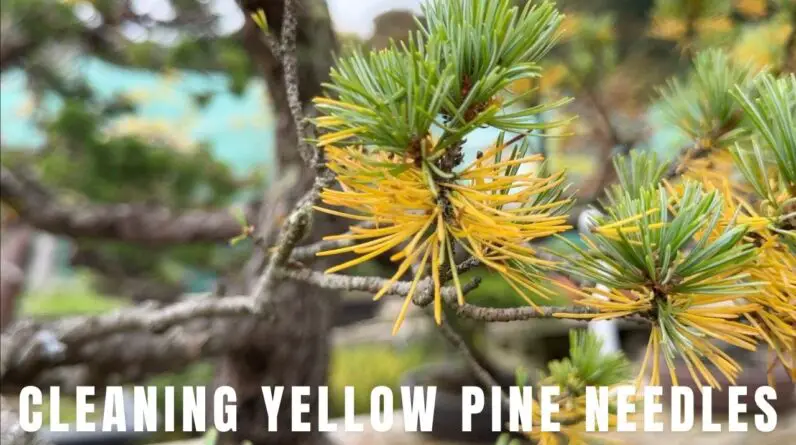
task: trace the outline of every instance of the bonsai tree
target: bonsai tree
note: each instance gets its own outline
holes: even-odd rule
[[[722,347],[771,348],[779,365],[793,373],[796,330],[794,267],[794,193],[796,189],[796,75],[733,65],[721,51],[698,53],[692,74],[682,83],[674,81],[661,93],[677,126],[693,139],[670,163],[642,150],[614,158],[619,183],[611,186],[582,243],[564,251],[542,249],[537,242],[568,231],[573,201],[564,171],[553,171],[542,154],[533,152],[528,138],[562,123],[534,118],[567,102],[547,101],[516,109],[519,99],[506,93],[510,84],[543,76],[540,64],[561,36],[562,14],[548,1],[518,7],[508,0],[431,0],[424,6],[424,20],[407,41],[367,55],[357,51],[337,59],[323,93],[313,100],[318,113],[306,117],[297,75],[295,4],[288,0],[278,13],[257,8],[251,16],[271,54],[278,56],[286,84],[282,94],[290,112],[295,151],[283,155],[304,164],[300,178],[307,191],[279,203],[286,213],[265,212],[238,230],[255,241],[250,286],[237,287],[235,295],[182,301],[159,309],[145,307],[107,315],[23,326],[3,334],[2,382],[30,383],[44,371],[91,358],[80,355],[82,346],[130,332],[161,333],[209,320],[229,332],[223,336],[206,338],[199,351],[230,354],[225,370],[233,376],[255,375],[241,384],[243,430],[217,438],[222,443],[321,443],[320,433],[276,435],[252,428],[262,416],[251,395],[251,384],[313,385],[324,381],[324,363],[304,367],[312,356],[326,357],[329,301],[306,288],[370,291],[375,299],[399,297],[404,302],[392,329],[397,333],[411,307],[429,307],[435,324],[469,361],[486,386],[495,383],[451,328],[444,306],[455,316],[490,322],[559,318],[582,320],[630,318],[650,325],[649,347],[636,382],[657,384],[666,372],[675,380],[675,364],[684,362],[695,381],[718,387],[736,380],[743,368]],[[574,338],[571,359],[551,365],[547,381],[577,404],[587,383],[615,385],[628,379],[622,357],[600,355],[599,342],[588,336]],[[498,308],[475,305],[467,297],[480,281],[467,275],[477,265],[494,272],[527,301],[528,307]],[[37,215],[28,204],[13,172],[3,169],[3,198],[26,219]],[[463,150],[464,139],[483,126],[500,131],[494,142],[469,160]],[[389,278],[339,273],[382,256],[395,265]],[[348,228],[312,241],[324,214],[349,221]],[[565,435],[574,441],[584,433],[580,410],[567,411]],[[157,350],[175,353],[197,344],[177,333]],[[537,301],[552,298],[564,290],[580,296],[568,306],[541,306]],[[589,283],[581,287],[547,279],[551,273],[572,275]],[[739,172],[739,179],[707,174],[720,167]],[[282,373],[270,374],[261,360],[279,362]],[[544,443],[557,443],[558,435],[534,438]],[[248,344],[252,338],[269,338],[270,344]],[[317,257],[335,262],[309,265]],[[229,351],[255,353],[246,359]]]

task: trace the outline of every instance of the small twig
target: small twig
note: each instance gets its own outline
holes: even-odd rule
[[[509,398],[505,391],[497,380],[492,376],[490,372],[481,365],[468,345],[454,329],[453,329],[443,313],[443,323],[439,325],[439,329],[442,334],[459,352],[463,357],[474,375],[486,388],[490,388],[496,387],[500,388],[501,405],[507,406],[509,402]]]
[[[687,161],[705,157],[710,153],[712,148],[706,144],[697,143],[692,147],[686,148],[681,151],[677,159],[671,163],[664,177],[666,179],[672,179],[682,174]]]
[[[565,314],[574,314],[581,315],[585,314],[596,315],[601,313],[599,310],[582,306],[540,306],[538,309],[530,306],[506,308],[496,308],[479,306],[468,303],[460,305],[454,300],[446,298],[446,303],[455,311],[457,315],[475,320],[489,322],[510,322],[537,319],[545,319],[554,318],[587,322],[592,321],[588,319],[571,319],[565,316]],[[646,323],[646,319],[632,316],[628,316],[627,319]]]
[[[299,153],[305,164],[311,167],[315,165],[317,160],[314,154],[315,150],[308,140],[314,139],[310,133],[311,129],[307,126],[299,93],[298,60],[296,48],[296,39],[298,23],[296,11],[296,0],[285,0],[281,36],[282,61],[287,100],[296,130]]]
[[[289,258],[294,261],[303,261],[315,258],[318,253],[327,250],[352,246],[355,242],[355,240],[347,239],[343,239],[339,240],[323,240],[310,244],[304,246],[296,247]],[[371,228],[375,227],[375,224],[371,222],[366,222],[355,227],[364,228]],[[347,234],[352,234],[350,230]]]
[[[312,220],[313,206],[318,202],[322,190],[332,184],[333,173],[320,164],[320,151],[314,151],[310,144],[301,101],[299,93],[298,60],[296,48],[296,38],[298,23],[296,11],[296,0],[285,0],[281,34],[281,60],[288,104],[296,129],[297,145],[301,156],[306,165],[318,171],[313,186],[295,206],[280,234],[278,243],[271,256],[268,265],[255,286],[253,294],[255,311],[261,312],[266,304],[266,295],[273,285],[275,270],[286,263],[295,247],[307,234]]]
[[[273,34],[264,32],[262,33],[262,37],[264,40],[270,51],[276,59],[281,61],[283,57],[284,53],[281,44]]]
[[[241,233],[242,227],[229,209],[206,210],[202,209],[186,209],[178,211],[164,206],[124,203],[115,204],[85,203],[68,203],[66,199],[46,189],[36,180],[20,170],[0,166],[0,199],[16,211],[25,222],[38,229],[48,232],[78,238],[110,239],[144,245],[171,245],[203,242],[208,243],[227,242]]]
[[[420,284],[420,290],[413,299],[413,303],[421,307],[426,306],[432,302],[434,297],[433,292],[433,283],[431,277],[426,277]],[[476,258],[470,257],[457,265],[457,273],[460,275],[479,265],[480,261]],[[440,276],[442,282],[447,282],[452,279],[452,275],[449,269],[446,268]],[[463,288],[463,293],[466,293],[464,287]]]
[[[455,330],[451,326],[443,313],[443,323],[439,325],[439,330],[443,335],[461,354],[471,368],[476,377],[487,387],[501,387],[499,383],[477,360],[467,344]],[[506,398],[505,393],[502,397]]]
[[[390,281],[381,277],[332,274],[327,274],[309,269],[279,269],[274,272],[281,278],[291,279],[308,283],[320,288],[350,291],[359,291],[375,293]],[[408,281],[398,281],[391,286],[387,292],[388,295],[407,296],[412,284]],[[444,298],[457,299],[457,290],[452,286],[441,287],[441,293]],[[467,292],[473,289],[481,282],[476,278],[462,286],[462,291]]]
[[[273,284],[276,269],[281,267],[286,263],[295,247],[304,237],[309,230],[313,215],[313,206],[319,201],[321,191],[330,185],[333,179],[332,173],[327,170],[317,176],[311,189],[299,200],[294,210],[288,218],[280,234],[277,245],[272,254],[268,265],[258,281],[252,294],[254,298],[254,307],[256,312],[260,312],[267,304],[267,294]]]

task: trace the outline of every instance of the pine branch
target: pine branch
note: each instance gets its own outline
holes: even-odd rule
[[[34,180],[20,173],[0,165],[0,199],[11,206],[26,222],[35,228],[55,234],[78,238],[90,238],[105,239],[149,245],[200,243],[225,243],[242,232],[241,225],[229,210],[203,210],[197,209],[177,211],[165,207],[133,204],[68,204]]]
[[[255,301],[255,306],[259,312],[267,305],[267,294],[271,289],[274,283],[276,270],[287,262],[293,250],[309,231],[312,219],[313,206],[320,200],[320,192],[331,184],[333,177],[330,171],[325,171],[316,177],[314,185],[296,205],[280,233],[277,245],[274,249],[269,262],[256,284],[252,295]]]
[[[275,271],[276,276],[305,282],[320,288],[336,290],[369,292],[375,294],[390,281],[381,277],[332,274],[327,274],[309,269],[280,269]],[[408,281],[398,281],[390,286],[386,294],[402,297],[408,295],[412,283]],[[457,294],[454,287],[442,287],[442,295],[455,301]],[[467,284],[463,285],[463,292],[469,292],[480,284],[480,280],[476,278]],[[421,283],[427,288],[431,287],[431,281],[429,277]]]
[[[439,330],[442,334],[459,352],[465,360],[475,376],[486,388],[497,387],[502,387],[499,383],[490,373],[490,372],[481,365],[468,345],[457,332],[453,329],[449,323],[445,320],[443,314],[443,323],[439,326]],[[507,395],[501,389],[501,396],[504,402],[508,401]]]
[[[296,39],[298,23],[296,11],[297,5],[297,0],[285,0],[281,34],[281,61],[283,68],[285,85],[289,107],[297,133],[299,151],[304,163],[311,167],[316,166],[317,162],[314,148],[308,141],[314,139],[311,133],[311,128],[307,125],[299,93],[298,60],[296,46]]]
[[[530,320],[535,319],[556,318],[556,314],[599,314],[599,311],[591,308],[580,306],[569,306],[565,307],[551,306],[540,306],[538,309],[530,306],[526,307],[501,308],[483,307],[467,303],[460,305],[451,299],[446,299],[446,303],[455,311],[457,315],[475,320],[487,322],[509,322]]]
[[[44,324],[20,322],[12,326],[0,336],[3,353],[0,359],[0,382],[5,383],[10,375],[15,382],[20,379],[34,379],[39,371],[63,365],[91,362],[91,355],[85,352],[87,347],[104,350],[106,357],[114,351],[109,342],[119,349],[124,343],[119,340],[131,335],[143,341],[149,348],[135,348],[142,361],[151,354],[164,350],[171,351],[181,346],[190,357],[175,356],[174,362],[181,364],[201,358],[222,354],[234,344],[248,341],[244,335],[225,346],[213,338],[213,347],[203,347],[210,338],[205,336],[210,332],[227,337],[225,330],[247,319],[264,327],[273,322],[276,309],[267,298],[261,301],[266,306],[254,306],[256,300],[250,296],[233,296],[223,298],[209,297],[197,297],[161,307],[143,306],[122,309],[109,314],[71,317]],[[323,289],[376,292],[388,281],[381,278],[327,274],[307,269],[274,269],[274,278],[302,281]],[[208,322],[213,320],[228,327],[205,332],[198,329],[193,336],[186,334],[195,323]],[[412,283],[399,281],[390,288],[389,294],[399,296],[408,295]],[[443,296],[456,300],[456,291],[451,286],[443,289]],[[128,351],[119,350],[118,354],[125,354],[125,363],[136,363],[136,358]],[[469,292],[479,284],[476,278],[462,287],[464,292]],[[158,338],[164,343],[156,348]]]

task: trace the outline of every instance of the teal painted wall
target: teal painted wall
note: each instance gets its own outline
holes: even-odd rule
[[[168,76],[160,75],[147,71],[124,69],[95,59],[79,59],[73,66],[74,74],[86,79],[100,97],[109,98],[117,94],[128,94],[140,105],[136,117],[159,122],[171,131],[198,142],[208,142],[218,158],[228,163],[235,171],[243,173],[260,168],[268,168],[271,162],[274,144],[273,119],[264,85],[260,82],[251,82],[240,97],[227,93],[227,80],[223,75],[192,72],[181,72]],[[20,71],[11,71],[0,77],[0,131],[4,147],[37,148],[45,142],[43,135],[38,132],[32,120],[32,99],[26,87],[25,74]],[[218,93],[203,107],[199,108],[190,95],[212,91]],[[47,114],[56,111],[60,105],[57,97],[50,97],[37,112]]]

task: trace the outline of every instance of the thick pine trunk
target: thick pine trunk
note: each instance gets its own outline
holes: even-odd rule
[[[232,351],[223,358],[219,374],[219,383],[234,386],[238,397],[238,431],[221,442],[238,443],[242,440],[251,440],[254,445],[311,445],[327,443],[325,437],[317,432],[304,433],[292,432],[290,386],[307,386],[314,388],[326,384],[330,350],[330,336],[338,295],[300,282],[280,282],[269,296],[278,302],[279,310],[267,315],[268,324],[251,320],[250,340],[247,347]],[[276,204],[266,204],[264,219],[272,221],[286,217],[295,202],[312,186],[315,174],[302,164],[298,151],[295,127],[288,107],[281,67],[260,39],[259,32],[249,20],[244,31],[245,46],[264,73],[277,120],[275,174],[299,173],[297,183],[283,191]],[[297,47],[299,62],[299,88],[302,101],[306,104],[321,92],[320,84],[327,78],[336,44],[325,2],[318,0],[304,0],[298,6],[298,22]],[[267,419],[260,386],[285,386],[278,417],[278,432],[268,432]],[[282,18],[283,0],[242,1],[242,6],[247,14],[261,8],[265,11],[271,30],[278,34]],[[266,255],[262,252],[256,252],[243,275],[239,278],[240,288],[250,292],[265,263]],[[309,242],[340,228],[341,222],[316,214]],[[303,419],[317,428],[317,392],[304,400],[314,409]],[[271,183],[280,182],[278,176]],[[315,267],[324,267],[319,261]]]

